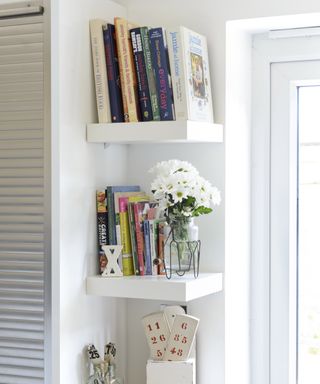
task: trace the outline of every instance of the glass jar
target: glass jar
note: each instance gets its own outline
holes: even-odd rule
[[[93,373],[89,378],[87,382],[87,384],[105,384],[105,381],[103,376],[103,372],[102,368],[98,365],[93,365]]]
[[[200,249],[200,243],[198,240],[198,226],[194,224],[194,220],[192,217],[180,216],[169,217],[169,225],[166,226],[164,231],[166,239],[165,246],[165,260],[166,274],[168,278],[171,278],[172,273],[176,273],[181,276],[195,267],[195,262],[198,262]],[[199,274],[197,269],[195,276]]]

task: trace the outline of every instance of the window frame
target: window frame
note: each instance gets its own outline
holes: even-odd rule
[[[272,184],[273,150],[271,130],[272,118],[271,114],[272,102],[271,72],[274,64],[279,63],[319,60],[320,56],[320,36],[308,37],[307,44],[305,36],[291,38],[271,39],[268,33],[253,36],[252,52],[253,56],[252,96],[252,121],[251,154],[252,167],[251,180],[251,194],[252,198],[251,211],[251,323],[251,372],[252,382],[258,382],[262,384],[278,384],[274,371],[278,368],[279,356],[275,355],[273,347],[277,344],[273,339],[275,319],[272,310],[274,304],[273,297],[277,297],[275,282],[275,273],[277,266],[273,258],[274,238],[277,230],[272,220],[273,207],[271,202],[275,195],[274,184]],[[283,371],[288,370],[288,383],[281,382],[281,384],[296,383],[296,372],[292,367],[289,371],[289,364],[292,366],[295,357],[288,354]],[[291,95],[293,99],[297,98],[297,86],[303,85],[303,82],[291,82]],[[295,230],[295,217],[291,225],[288,219],[287,231]],[[289,333],[294,334],[296,327],[293,321]],[[297,177],[292,174],[290,178],[293,187]],[[294,207],[295,203],[295,196],[291,196],[290,205]],[[295,290],[294,279],[290,279],[291,290]],[[288,266],[291,275],[296,273],[292,265]],[[289,310],[292,316],[294,308],[291,302]],[[290,245],[292,252],[296,247],[295,243]],[[294,128],[291,127],[294,138]],[[260,366],[260,372],[255,368]],[[291,152],[292,157],[297,155]],[[297,111],[292,111],[293,116]]]

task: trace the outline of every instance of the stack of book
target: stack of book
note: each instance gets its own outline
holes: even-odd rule
[[[104,272],[107,262],[106,257],[102,249],[102,245],[122,245],[122,256],[120,265],[124,276],[137,275],[161,275],[165,274],[163,261],[165,236],[164,235],[165,219],[159,215],[158,203],[151,201],[148,195],[141,191],[139,186],[134,185],[132,186],[107,186],[105,190],[96,190],[97,216],[97,226],[99,261],[100,273]]]
[[[213,122],[212,102],[209,69],[207,45],[205,37],[185,27],[170,28],[166,30],[162,27],[152,28],[136,26],[117,16],[112,24],[99,19],[90,20],[90,26],[92,53],[98,115],[99,123],[117,123],[122,122],[186,120]]]

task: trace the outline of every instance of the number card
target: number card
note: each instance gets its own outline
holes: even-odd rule
[[[195,337],[199,322],[199,319],[188,315],[176,315],[173,325],[168,343],[164,357],[164,360],[173,361],[184,361],[188,359]]]
[[[170,333],[169,327],[165,316],[163,312],[157,312],[146,316],[142,318],[142,321],[150,350],[150,355],[153,360],[163,360]]]
[[[179,315],[183,315],[185,314],[185,310],[180,306],[166,306],[164,309],[164,313],[166,317],[169,326],[170,332],[172,329],[173,325],[176,315],[181,314]]]
[[[89,344],[87,349],[89,361],[90,360],[94,365],[99,364],[102,362],[102,359],[101,359],[99,354],[97,350],[93,344]]]
[[[110,364],[114,363],[116,352],[116,348],[114,343],[110,342],[109,343],[105,345],[104,354],[104,361],[109,363]]]

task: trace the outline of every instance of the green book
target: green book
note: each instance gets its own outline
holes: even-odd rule
[[[151,104],[153,116],[153,120],[158,121],[160,120],[160,113],[158,96],[157,92],[156,87],[155,77],[153,68],[150,47],[148,29],[147,27],[142,27],[140,28],[142,39],[143,50],[145,61],[147,78],[148,80]]]

